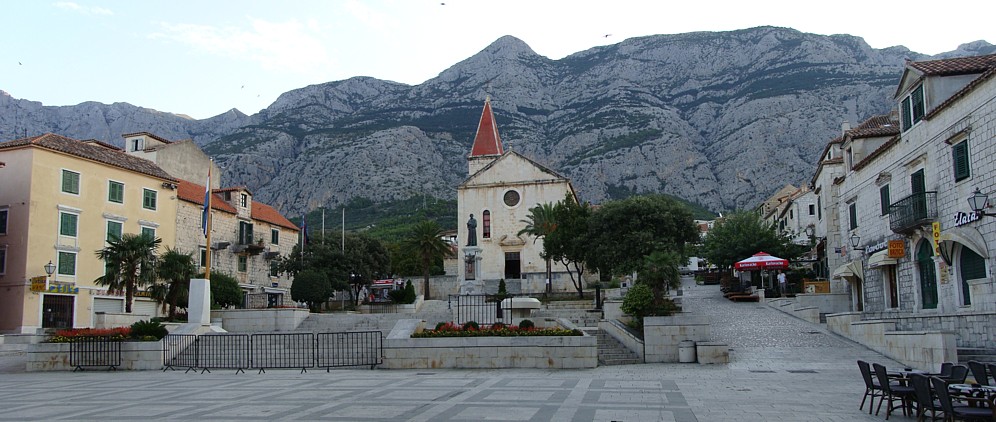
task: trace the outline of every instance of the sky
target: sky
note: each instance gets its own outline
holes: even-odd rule
[[[0,5],[0,88],[15,98],[38,101],[46,105],[73,105],[88,101],[107,103],[121,102],[202,119],[236,108],[251,115],[273,103],[282,92],[362,75],[414,85],[434,77],[451,66],[479,52],[503,35],[512,35],[526,42],[537,53],[555,60],[597,46],[619,43],[630,37],[703,31],[726,31],[762,26],[779,26],[822,35],[847,34],[861,37],[875,49],[902,45],[918,53],[933,54],[954,50],[961,44],[982,39],[996,44],[996,28],[979,1],[859,1],[813,2],[799,1],[571,0],[379,0],[293,0],[277,1],[189,0],[91,1],[1,0]]]

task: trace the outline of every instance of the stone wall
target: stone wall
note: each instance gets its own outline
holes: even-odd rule
[[[939,370],[941,363],[958,361],[954,332],[937,330],[933,331],[896,331],[897,325],[895,320],[860,320],[860,313],[845,313],[827,316],[827,326],[829,330],[864,345],[877,352],[913,368],[934,372]]]
[[[796,307],[815,307],[819,309],[819,313],[824,314],[830,314],[850,311],[850,296],[846,293],[832,293],[828,294],[796,294],[795,299]]]
[[[708,317],[702,316],[677,314],[672,316],[660,317],[645,317],[644,322],[644,358],[647,363],[662,362],[668,363],[679,362],[678,343],[686,340],[697,341],[708,341],[710,337],[710,321]]]
[[[644,340],[638,338],[627,330],[619,320],[603,320],[598,323],[599,330],[614,338],[622,344],[628,349],[632,351],[638,355],[640,359],[645,359]]]
[[[75,369],[70,363],[70,343],[38,343],[30,345],[27,351],[27,371],[70,371]],[[121,365],[116,369],[125,370],[157,370],[163,368],[163,341],[153,342],[140,342],[128,341],[121,343]],[[94,367],[91,369],[106,370],[108,367]]]
[[[106,328],[129,327],[136,322],[150,319],[150,316],[144,315],[139,315],[123,313],[94,313],[94,328],[101,329]]]
[[[211,320],[222,319],[222,328],[229,332],[238,333],[257,333],[294,331],[308,316],[310,312],[306,309],[290,308],[276,308],[272,309],[249,309],[227,310],[211,310]]]

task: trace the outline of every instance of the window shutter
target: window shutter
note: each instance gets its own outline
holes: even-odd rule
[[[850,229],[852,230],[858,227],[856,212],[856,204],[850,204],[849,209]]]
[[[921,85],[913,91],[911,96],[912,118],[912,123],[916,123],[922,120],[922,119],[925,114],[925,108],[923,86]]]
[[[955,181],[959,181],[969,177],[970,175],[968,149],[967,141],[965,141],[955,145],[952,149]]]
[[[889,215],[890,198],[890,189],[888,184],[880,188],[881,213],[883,215]]]
[[[909,129],[912,125],[912,120],[910,102],[909,96],[903,100],[901,104],[902,114],[902,130],[905,131]]]

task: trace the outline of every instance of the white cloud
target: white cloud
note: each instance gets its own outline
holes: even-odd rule
[[[159,23],[163,31],[151,34],[153,39],[164,39],[185,44],[207,53],[238,59],[257,62],[266,70],[290,71],[301,74],[310,75],[326,73],[333,62],[321,40],[320,26],[313,21],[302,22],[295,19],[284,22],[274,22],[248,17],[248,27],[203,25],[179,23]]]
[[[73,2],[57,2],[52,5],[58,8],[64,10],[87,15],[100,15],[109,16],[114,14],[112,10],[95,6],[83,6]]]

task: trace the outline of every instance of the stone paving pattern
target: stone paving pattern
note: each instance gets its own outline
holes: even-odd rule
[[[685,279],[684,309],[712,317],[712,340],[727,342],[732,350],[730,365],[650,364],[611,366],[580,370],[378,370],[358,369],[308,372],[271,370],[264,374],[216,370],[212,373],[140,372],[24,373],[18,357],[0,357],[0,421],[53,420],[129,421],[146,419],[177,420],[501,421],[851,421],[885,419],[857,410],[864,387],[854,360],[880,362],[891,368],[902,366],[862,346],[828,332],[823,328],[757,303],[734,303],[722,298],[717,286],[697,286]]]

